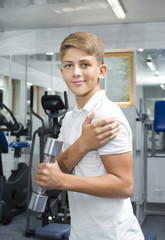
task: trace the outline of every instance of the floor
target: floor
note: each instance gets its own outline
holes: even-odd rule
[[[14,217],[10,223],[6,225],[1,224],[0,227],[0,239],[9,240],[34,240],[34,239],[36,240],[36,238],[32,236],[26,236],[27,222],[27,217],[26,212],[24,212]],[[32,226],[31,227],[35,229],[36,228],[42,226],[40,225],[41,221],[37,219],[37,216],[32,216],[31,223]]]
[[[142,226],[142,229],[145,231],[153,232],[156,235],[157,239],[158,240],[164,240],[165,238],[165,216],[147,216],[147,217],[144,222]]]
[[[11,223],[7,225],[0,225],[0,239],[7,240],[35,240],[37,239],[33,236],[26,236],[27,224],[26,218],[27,218],[26,212],[24,212],[13,218]],[[142,226],[142,230],[152,232],[157,236],[157,240],[164,240],[165,238],[165,216],[147,216]],[[31,228],[36,229],[37,227],[41,227],[42,222],[41,221],[39,217],[38,219],[38,215],[32,215],[31,218]]]

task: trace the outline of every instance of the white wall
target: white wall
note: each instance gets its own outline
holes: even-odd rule
[[[65,37],[69,34],[78,31],[88,31],[96,34],[101,37],[104,43],[106,49],[110,49],[131,48],[135,49],[140,48],[164,48],[165,44],[164,42],[165,36],[165,26],[164,22],[160,22],[156,23],[145,23],[123,24],[100,25],[98,26],[85,26],[73,27],[50,29],[21,31],[0,32],[0,55],[26,54],[37,53],[43,53],[52,51],[57,52],[59,51],[60,44]]]

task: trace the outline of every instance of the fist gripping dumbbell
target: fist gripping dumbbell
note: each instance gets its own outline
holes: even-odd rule
[[[29,206],[28,208],[33,211],[38,212],[44,212],[45,210],[46,205],[48,197],[45,193],[45,189],[38,187],[37,192],[32,192],[31,198],[30,201]],[[56,139],[51,138],[47,138],[47,139],[44,150],[45,160],[46,163],[51,163],[53,160],[55,156],[56,158],[59,154],[61,150],[62,144],[62,142],[61,142]]]

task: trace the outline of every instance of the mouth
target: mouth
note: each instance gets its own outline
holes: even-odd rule
[[[86,81],[82,80],[79,80],[71,82],[76,85],[80,85],[84,83]]]

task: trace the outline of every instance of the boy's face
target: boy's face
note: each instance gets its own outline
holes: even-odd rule
[[[86,102],[91,98],[94,93],[100,90],[100,80],[104,78],[106,73],[107,69],[106,65],[102,65],[98,66],[96,58],[79,49],[71,47],[67,51],[62,60],[62,66],[61,70],[62,76],[64,80],[68,87],[76,97],[76,100],[82,99],[84,97],[86,100]]]

